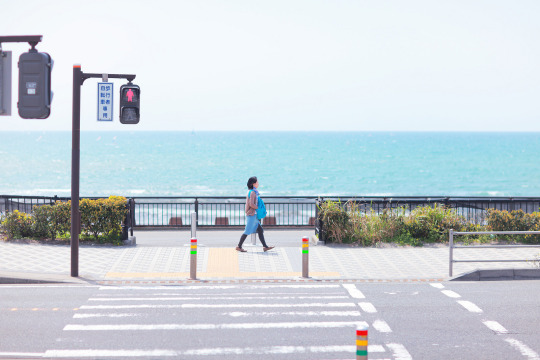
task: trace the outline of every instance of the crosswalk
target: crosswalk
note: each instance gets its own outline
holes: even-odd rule
[[[368,351],[370,359],[397,359],[404,360],[412,358],[404,345],[396,341],[390,325],[381,318],[376,308],[355,284],[320,284],[314,285],[296,284],[238,285],[198,286],[160,286],[122,287],[106,286],[96,288],[96,292],[83,303],[64,327],[55,347],[42,354],[45,358],[151,358],[155,359],[166,358],[196,359],[205,358],[234,359],[253,359],[254,354],[260,359],[356,359],[355,330],[366,326],[369,330],[369,342]]]

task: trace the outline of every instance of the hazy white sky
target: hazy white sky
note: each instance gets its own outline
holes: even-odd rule
[[[17,63],[19,55],[30,47],[26,44],[4,44],[3,49],[13,51],[13,100],[11,117],[0,116],[0,130],[71,130],[73,64],[81,64],[83,72],[134,73],[137,77],[134,82],[141,87],[141,122],[137,125],[121,125],[118,119],[118,92],[123,80],[115,80],[115,114],[113,123],[97,122],[97,79],[86,80],[82,89],[82,130],[328,130],[351,131],[540,131],[540,2],[536,0],[505,1],[495,0],[410,1],[312,0],[194,0],[190,1],[86,0],[0,0],[0,35],[44,35],[38,50],[47,52],[54,58],[52,115],[46,120],[23,120],[17,114]]]

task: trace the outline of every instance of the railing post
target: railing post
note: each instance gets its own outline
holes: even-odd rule
[[[196,237],[191,239],[190,250],[190,279],[192,280],[196,280],[197,262],[197,241]]]
[[[199,206],[198,200],[199,199],[195,198],[194,208],[196,215],[196,223],[198,226],[198,204]]]
[[[197,237],[196,233],[197,231],[197,214],[194,212],[192,212],[191,215],[191,238],[193,239]]]
[[[303,237],[302,240],[302,277],[305,278],[309,278],[309,238],[307,237]]]
[[[449,231],[449,276],[452,276],[453,272],[453,249],[454,243],[453,239],[454,235],[454,231],[455,230],[451,229]]]

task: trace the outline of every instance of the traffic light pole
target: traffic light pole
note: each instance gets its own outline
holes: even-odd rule
[[[80,65],[74,65],[73,70],[73,107],[72,118],[72,161],[71,184],[71,277],[78,277],[79,269],[79,235],[81,232],[81,220],[79,208],[80,163],[80,119],[81,97],[81,88],[85,80],[89,78],[102,78],[104,74],[83,73]],[[109,78],[114,78],[127,79],[130,83],[135,79],[136,75],[118,74],[107,74]]]

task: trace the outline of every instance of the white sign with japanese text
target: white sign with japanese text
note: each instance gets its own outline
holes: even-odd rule
[[[107,82],[99,82],[98,85],[98,121],[113,121],[113,83]]]

